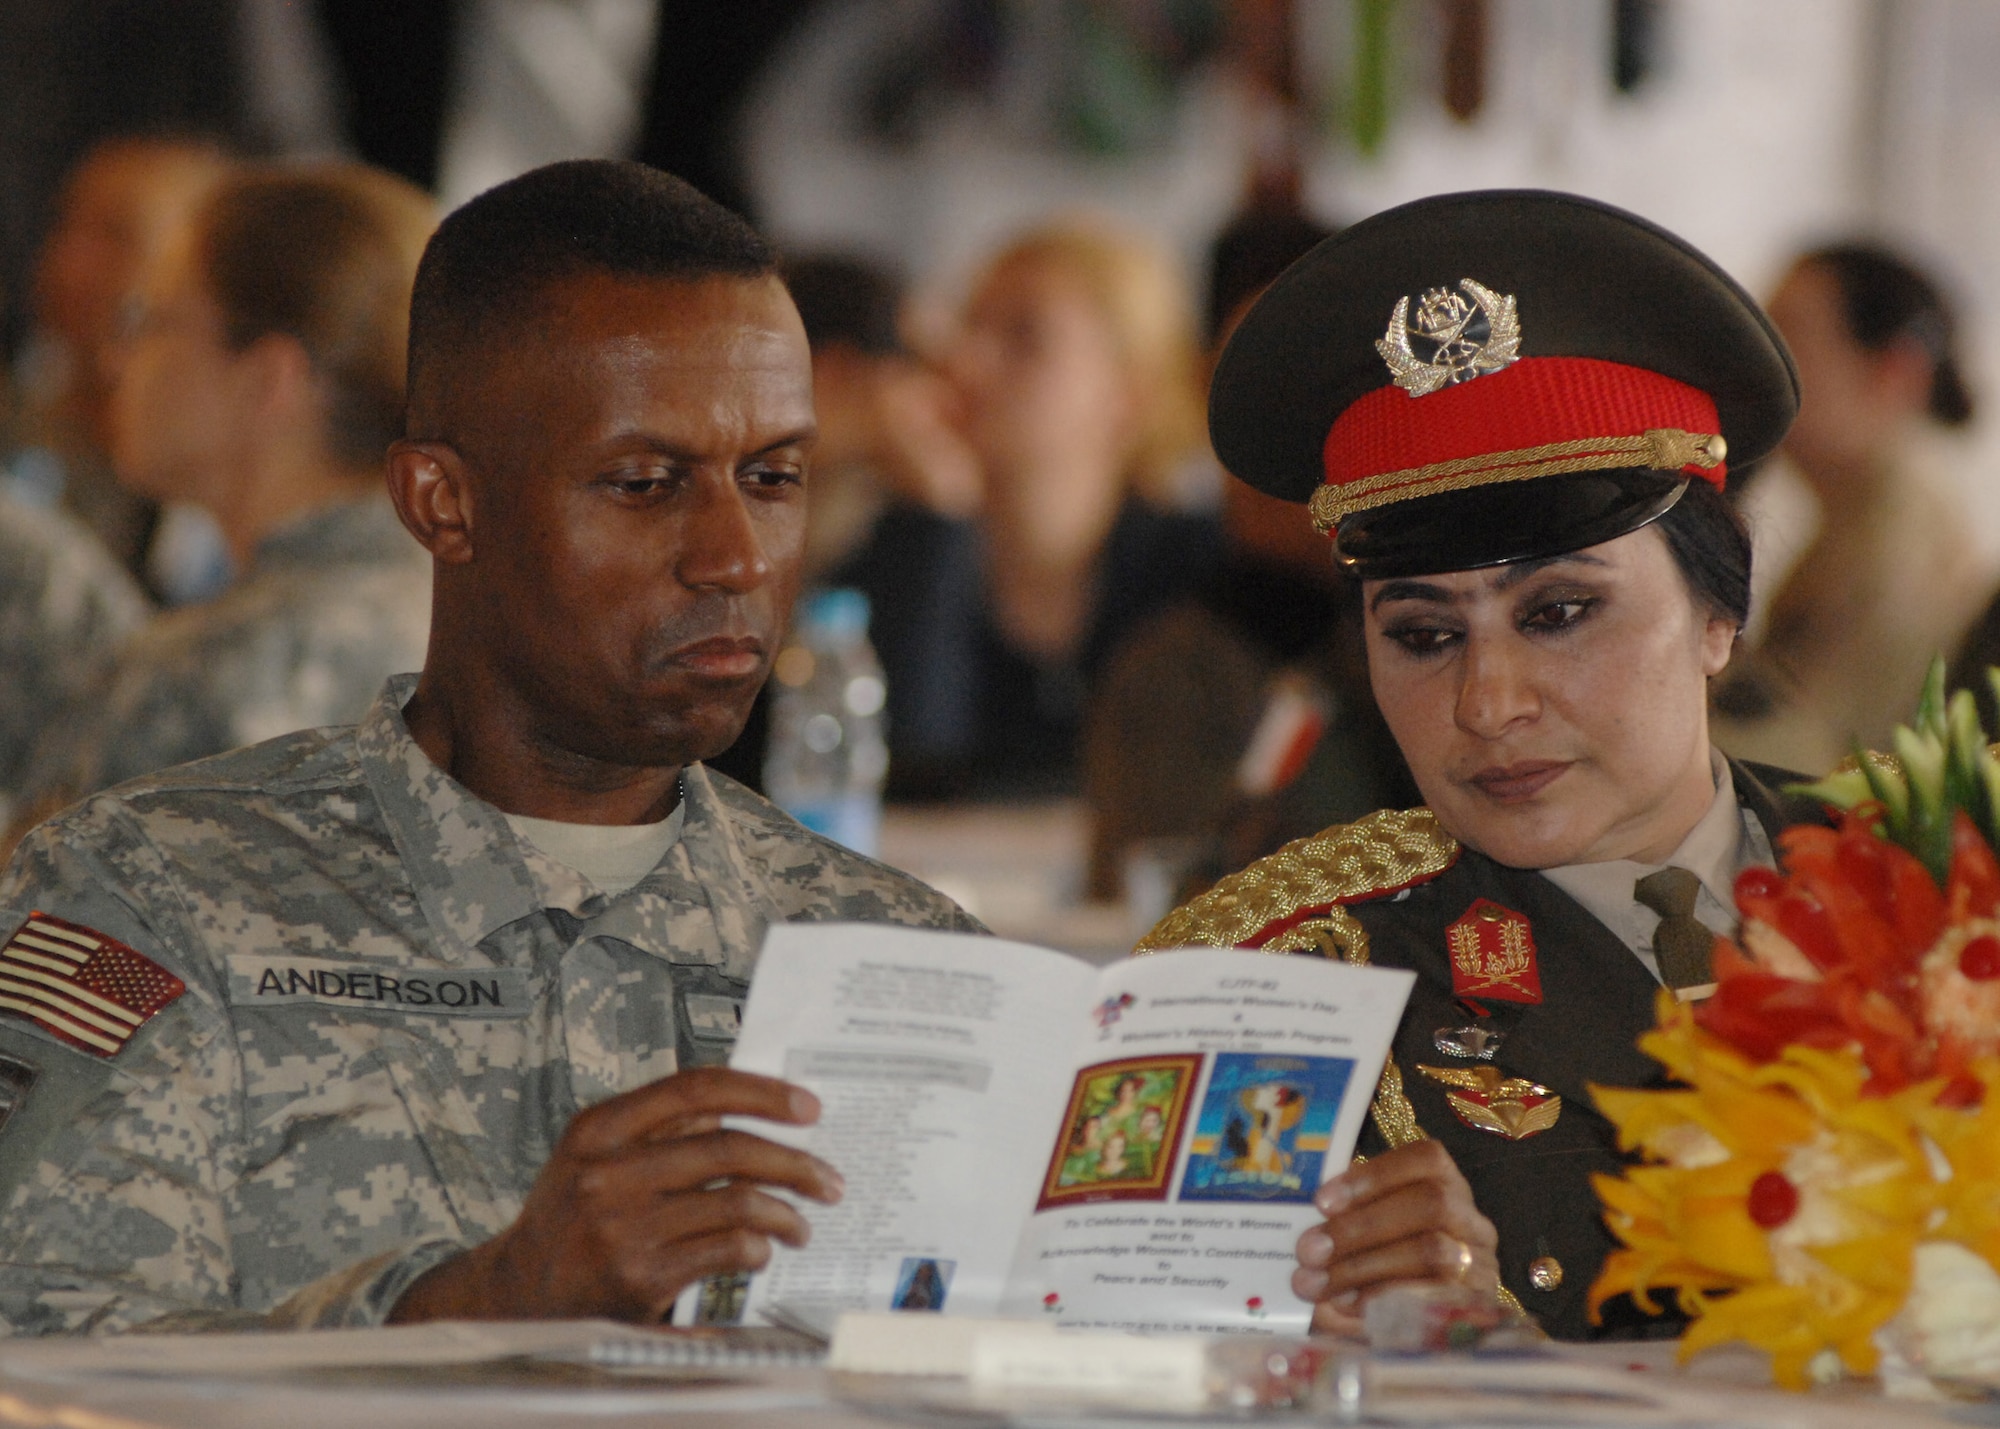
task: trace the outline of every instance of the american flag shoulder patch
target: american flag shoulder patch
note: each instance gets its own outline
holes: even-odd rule
[[[129,946],[79,924],[34,911],[0,949],[0,1016],[23,1017],[70,1045],[103,1058],[113,1058],[148,1020],[185,992],[185,983]]]

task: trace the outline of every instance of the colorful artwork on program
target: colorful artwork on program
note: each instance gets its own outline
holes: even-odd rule
[[[1219,1052],[1193,1130],[1191,1149],[1178,1200],[1308,1203],[1325,1175],[1324,1160],[1340,1105],[1351,1081],[1353,1062],[1344,1058]]]
[[[1073,1202],[1113,1200],[1164,1200],[1180,1144],[1187,1106],[1199,1073],[1201,1057],[1187,1055],[1121,1059],[1084,1068],[1076,1077],[1060,1137],[1051,1157],[1037,1209]]]

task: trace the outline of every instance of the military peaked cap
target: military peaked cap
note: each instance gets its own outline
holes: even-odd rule
[[[1334,538],[1337,560],[1357,576],[1378,578],[1476,568],[1578,550],[1635,530],[1669,510],[1693,478],[1721,485],[1729,462],[1750,463],[1778,444],[1797,410],[1798,379],[1783,341],[1754,300],[1712,261],[1672,234],[1623,210],[1570,194],[1541,191],[1486,191],[1434,196],[1381,213],[1321,243],[1280,277],[1246,315],[1222,354],[1210,392],[1210,427],[1216,453],[1233,474],[1265,492],[1309,504],[1317,527]]]

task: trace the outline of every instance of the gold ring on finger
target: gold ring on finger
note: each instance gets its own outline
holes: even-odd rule
[[[1461,1239],[1455,1242],[1457,1247],[1454,1270],[1454,1277],[1457,1283],[1462,1284],[1467,1282],[1474,1260],[1472,1248]]]

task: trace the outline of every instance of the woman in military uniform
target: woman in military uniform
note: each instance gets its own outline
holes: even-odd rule
[[[1398,1281],[1444,1279],[1500,1289],[1563,1338],[1674,1332],[1619,1302],[1593,1323],[1585,1296],[1612,1244],[1588,1178],[1621,1167],[1613,1129],[1594,1109],[1590,1085],[1648,1086],[1663,1075],[1636,1047],[1662,985],[1691,1000],[1707,993],[1712,935],[1734,931],[1732,884],[1742,868],[1770,861],[1778,833],[1819,810],[1775,793],[1789,777],[1728,762],[1709,744],[1706,686],[1723,669],[1748,608],[1750,543],[1721,492],[1726,460],[1752,461],[1776,444],[1796,410],[1797,380],[1782,341],[1744,290],[1684,242],[1629,214],[1565,194],[1497,192],[1438,196],[1385,213],[1324,243],[1277,282],[1239,327],[1218,367],[1209,413],[1216,450],[1232,473],[1262,490],[1307,504],[1340,566],[1362,583],[1371,682],[1427,806],[1373,815],[1288,846],[1167,917],[1141,948],[1212,944],[1406,967],[1419,975],[1361,1147],[1369,1160],[1321,1188],[1326,1224],[1301,1238],[1295,1287],[1327,1325],[1353,1315],[1371,1291]]]

